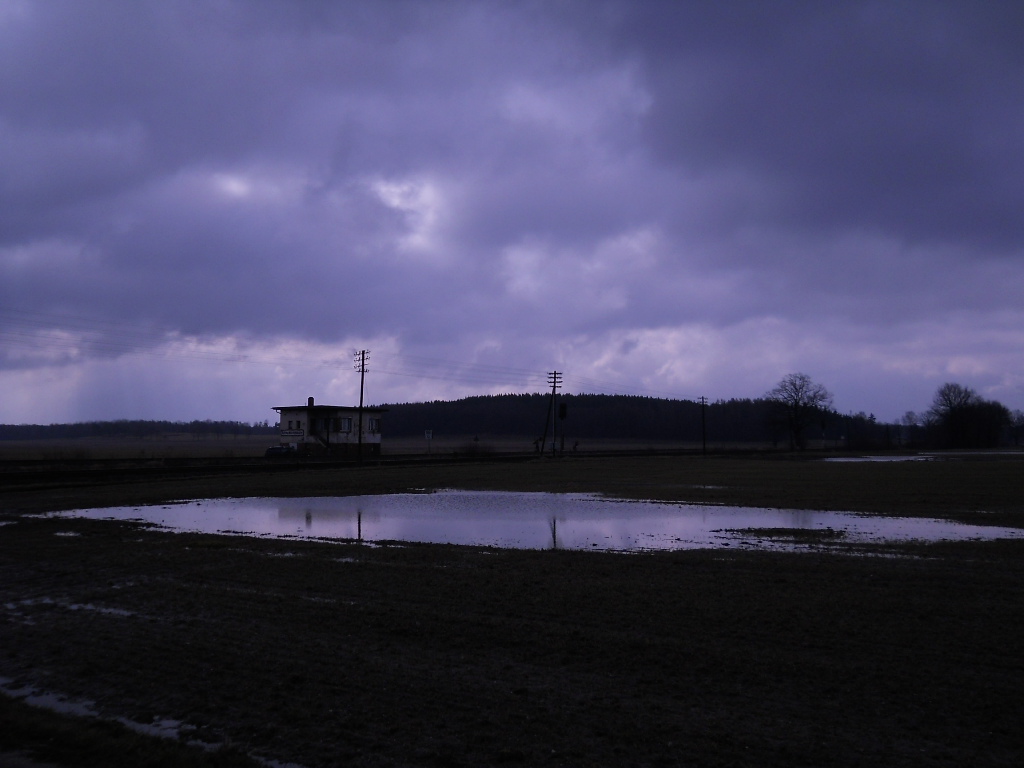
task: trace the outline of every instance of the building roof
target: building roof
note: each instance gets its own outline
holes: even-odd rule
[[[356,412],[360,411],[359,407],[353,406],[316,405],[313,397],[309,397],[306,404],[302,405],[286,406],[275,406],[271,408],[279,412],[283,410],[302,410],[311,411],[315,413],[326,414],[329,412],[347,411]],[[361,410],[380,413],[386,411],[386,409],[364,406]]]
[[[323,414],[329,412],[345,411],[358,412],[359,406],[311,405],[301,404],[303,405],[279,406],[273,406],[272,409],[279,412],[283,410],[310,410],[315,413]],[[386,412],[388,409],[369,406],[364,406],[362,410],[365,412],[373,412],[377,413]]]

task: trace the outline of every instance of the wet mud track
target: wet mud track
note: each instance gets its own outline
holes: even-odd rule
[[[436,546],[385,547],[164,533],[124,523],[11,516],[0,529],[0,676],[88,701],[103,715],[147,723],[164,717],[182,722],[187,738],[236,745],[249,753],[306,766],[479,765],[941,765],[1024,765],[1024,611],[1024,547],[1020,542],[938,545],[895,558],[832,555],[704,551],[629,556],[583,552],[519,552]]]

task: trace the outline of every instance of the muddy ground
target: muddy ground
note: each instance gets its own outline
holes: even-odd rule
[[[1023,523],[1020,459],[946,466],[840,470],[796,463],[671,459],[655,466],[615,460],[509,467],[362,468],[269,478],[233,477],[24,489],[0,494],[0,677],[91,702],[99,714],[144,723],[173,718],[188,739],[232,746],[231,751],[306,766],[482,765],[1019,766],[1024,757],[1024,542],[942,544],[884,550],[885,555],[708,551],[630,555],[559,551],[516,551],[437,546],[381,546],[173,534],[130,525],[29,515],[50,509],[207,496],[371,492],[429,486],[608,490],[654,497],[770,498],[769,505],[807,507],[829,491],[834,508],[871,508],[872,502],[914,515],[931,508],[947,516]],[[0,753],[26,752],[59,765],[106,764],[118,736],[81,732],[92,720],[41,726],[19,739],[27,707],[5,699]],[[145,765],[146,748],[136,746],[128,764]],[[90,749],[60,749],[77,738]]]

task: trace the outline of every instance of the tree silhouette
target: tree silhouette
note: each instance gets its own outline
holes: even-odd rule
[[[971,388],[955,383],[944,383],[936,392],[929,413],[936,425],[942,446],[953,448],[970,448],[993,447],[1000,443],[1004,429],[1012,424],[1009,410],[1000,403],[983,399]]]
[[[790,437],[791,449],[803,449],[805,445],[805,430],[816,421],[823,421],[832,407],[833,396],[824,386],[813,381],[808,375],[801,373],[793,373],[787,375],[771,390],[764,397],[774,405],[775,418],[786,427]]]

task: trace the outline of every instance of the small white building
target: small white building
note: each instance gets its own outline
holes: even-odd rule
[[[301,453],[324,453],[355,456],[361,448],[363,455],[379,455],[381,446],[381,419],[385,409],[364,407],[360,417],[360,408],[350,406],[316,405],[312,396],[305,405],[272,407],[279,415],[279,432],[281,444]]]

